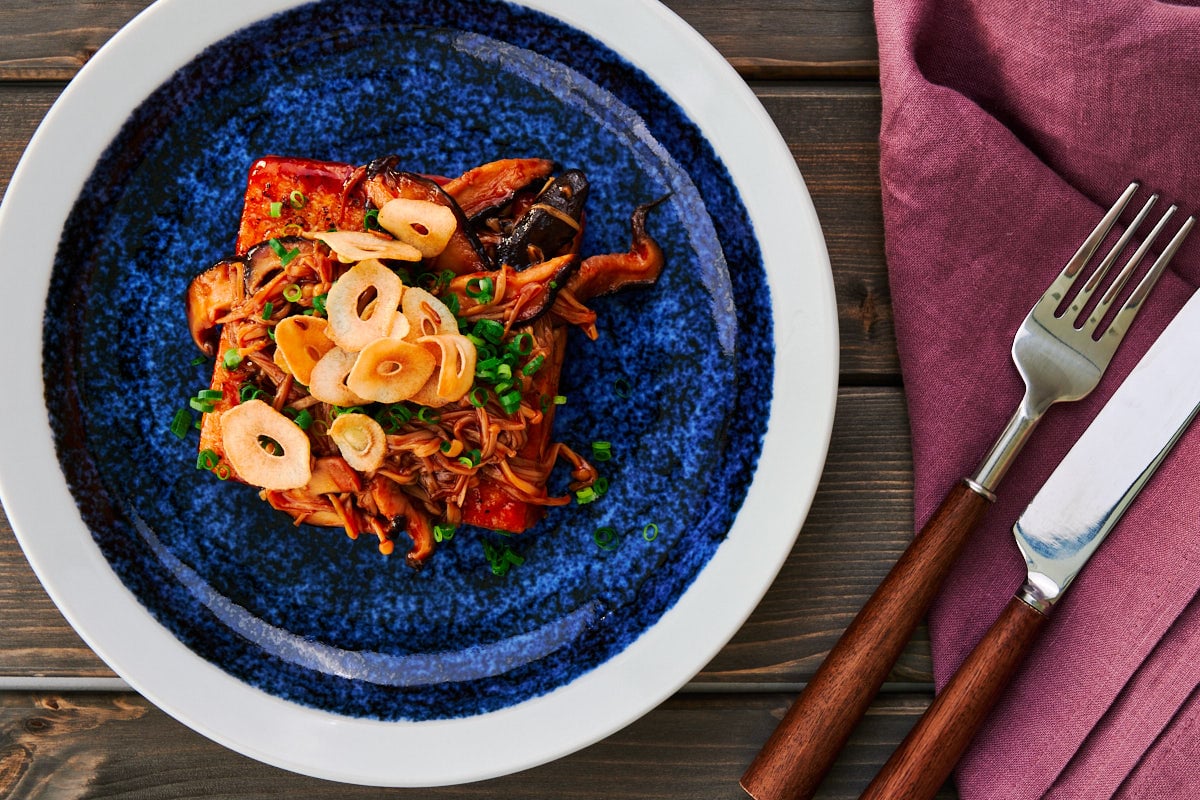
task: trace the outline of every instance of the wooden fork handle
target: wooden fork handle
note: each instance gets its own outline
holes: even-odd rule
[[[830,652],[800,697],[796,700],[741,779],[742,788],[756,800],[807,800],[811,798],[902,652],[926,612],[967,539],[989,505],[989,500],[962,483],[952,489],[928,523],[924,526]]]
[[[1002,613],[869,786],[859,800],[928,800],[934,797],[946,781],[1027,653],[1048,617],[1015,596]]]

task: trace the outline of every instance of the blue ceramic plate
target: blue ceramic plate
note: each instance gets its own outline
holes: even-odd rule
[[[648,710],[702,667],[741,624],[777,571],[807,510],[825,454],[836,382],[836,341],[828,267],[819,230],[793,162],[754,98],[703,41],[658,5],[626,0],[603,12],[564,2],[278,2],[249,11],[232,2],[205,6],[167,0],[137,19],[92,61],[52,111],[17,173],[0,216],[0,243],[25,249],[43,288],[42,313],[5,321],[6,333],[42,344],[40,365],[25,354],[8,364],[46,404],[38,423],[4,412],[3,500],[29,560],[68,619],[117,672],[169,713],[231,747],[280,766],[337,780],[394,785],[450,783],[509,772],[582,747]],[[223,483],[195,468],[195,436],[181,442],[166,430],[173,415],[209,378],[188,336],[181,297],[192,276],[232,251],[248,167],[266,153],[359,163],[393,153],[411,171],[451,175],[495,158],[538,155],[587,172],[592,185],[584,254],[624,250],[633,206],[666,195],[649,223],[668,260],[659,283],[598,301],[600,341],[572,335],[555,437],[583,452],[597,438],[612,442],[614,458],[601,466],[611,489],[599,502],[552,510],[534,532],[516,538],[464,528],[419,572],[336,530],[294,526],[247,487]],[[68,202],[49,203],[39,170],[79,182]],[[510,546],[522,563],[500,576],[489,569],[485,545]],[[460,753],[475,739],[489,752],[465,764],[437,744],[444,737]],[[63,147],[81,115],[89,120],[82,139]],[[596,546],[598,528],[616,531],[614,544]],[[495,731],[523,730],[497,745]]]

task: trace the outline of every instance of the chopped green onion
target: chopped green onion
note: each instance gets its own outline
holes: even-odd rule
[[[225,481],[231,476],[231,471],[228,465],[222,463],[217,465],[216,467],[212,469],[213,474],[220,480]]]
[[[620,539],[615,529],[609,526],[603,526],[595,530],[593,534],[593,539],[596,545],[603,550],[610,551],[616,550],[620,544]]]
[[[512,566],[519,566],[525,563],[525,559],[508,547],[498,547],[492,544],[485,539],[480,539],[486,557],[490,564],[493,574],[500,576],[505,575]]]
[[[443,302],[451,313],[457,316],[460,310],[460,306],[458,296],[455,294],[447,294],[442,298]]]
[[[214,412],[214,406],[212,402],[193,397],[189,401],[189,405],[192,409],[205,414]]]
[[[511,414],[515,413],[519,410],[522,399],[520,390],[514,390],[499,395],[499,403],[506,413]]]
[[[277,238],[272,238],[267,242],[275,254],[280,258],[282,266],[286,267],[300,252],[299,248],[288,250]]]
[[[521,370],[523,375],[527,376],[531,376],[537,372],[543,365],[545,361],[545,355],[539,354],[527,362]]]
[[[562,395],[554,395],[553,401],[555,405],[564,405],[568,402],[566,396]]]
[[[534,345],[534,340],[532,335],[526,332],[523,332],[514,337],[507,347],[508,351],[520,357],[528,356],[532,352]]]
[[[379,230],[380,228],[378,223],[379,209],[370,209],[365,212],[363,226],[365,230]]]
[[[314,295],[312,299],[313,306],[313,310],[318,313],[325,314],[326,312],[326,306],[327,294],[324,293],[319,295]]]
[[[242,385],[239,394],[240,401],[244,403],[265,396],[265,392],[252,384],[247,383]]]
[[[274,304],[270,301],[265,301],[261,318],[261,319],[265,321],[270,319],[273,314],[274,308]]]
[[[298,209],[307,204],[308,198],[299,190],[293,190],[289,196],[289,204],[294,208]]]
[[[282,216],[282,202],[271,202],[269,208],[269,215],[273,218],[278,218]]]
[[[504,363],[500,358],[494,357],[478,360],[476,367],[476,374],[483,376],[495,375],[500,366]]]
[[[591,446],[593,457],[595,461],[607,461],[612,459],[612,446],[610,442],[606,441],[594,441]]]
[[[587,504],[595,501],[598,497],[595,491],[592,487],[586,487],[576,492],[576,499],[579,504]]]
[[[440,421],[440,414],[429,407],[422,406],[416,414],[418,421],[425,423],[435,424]]]
[[[471,404],[476,407],[482,407],[486,405],[489,396],[487,389],[477,386],[468,394],[468,399]]]
[[[465,287],[465,292],[467,296],[482,304],[490,303],[493,298],[494,288],[494,283],[492,279],[488,277],[477,277],[467,280]]]
[[[237,348],[228,348],[223,355],[223,360],[224,366],[228,369],[235,369],[240,365],[243,359]]]
[[[283,297],[289,302],[295,303],[300,301],[303,295],[301,287],[296,284],[290,284],[283,289]]]
[[[642,533],[643,539],[649,542],[653,542],[657,537],[659,533],[659,526],[655,523],[648,523],[644,528]]]
[[[223,392],[220,390],[205,389],[198,392],[197,397],[202,400],[219,400],[223,398]]]
[[[477,337],[481,338],[487,342],[497,345],[501,343],[504,333],[504,325],[494,320],[482,319],[475,323],[472,329],[472,333]]]
[[[614,390],[619,399],[629,399],[632,395],[632,386],[628,380],[622,377],[617,379],[614,383]]]
[[[190,366],[198,366],[206,363],[208,359],[204,356],[197,356],[190,362]]]
[[[361,406],[341,407],[335,405],[331,407],[333,417],[336,418],[345,414],[360,413],[364,413],[365,409]]]
[[[310,428],[313,422],[313,418],[311,414],[306,408],[298,412],[294,418],[294,422],[301,430],[306,431]]]
[[[209,449],[205,449],[199,453],[196,464],[196,469],[210,471],[219,463],[219,456],[213,451]]]
[[[193,419],[188,410],[181,408],[176,411],[170,425],[170,430],[178,439],[184,439],[187,434],[192,427]]]
[[[434,537],[436,542],[442,542],[453,538],[456,531],[456,526],[447,524],[434,524],[433,529]]]

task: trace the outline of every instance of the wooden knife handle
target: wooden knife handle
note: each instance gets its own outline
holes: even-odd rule
[[[934,797],[948,778],[992,708],[1018,668],[1048,617],[1015,596],[1002,613],[869,786],[859,800],[927,800]]]
[[[951,491],[841,637],[740,780],[744,790],[756,800],[807,800],[812,797],[927,611],[967,539],[988,506],[990,501],[961,482]]]

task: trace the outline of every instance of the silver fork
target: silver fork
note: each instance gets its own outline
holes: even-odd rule
[[[990,501],[995,499],[995,489],[1049,407],[1055,403],[1079,400],[1088,395],[1098,384],[1113,355],[1146,299],[1194,224],[1194,217],[1187,218],[1106,328],[1100,328],[1123,289],[1177,209],[1171,205],[1136,249],[1083,322],[1079,322],[1096,292],[1159,198],[1153,194],[1089,277],[1065,311],[1059,312],[1064,300],[1139,187],[1133,182],[1107,213],[1028,314],[1016,334],[1012,348],[1012,358],[1025,383],[1026,393],[1008,425],[966,485]]]
[[[742,787],[757,800],[810,799],[912,636],[967,539],[995,497],[995,489],[1051,404],[1081,399],[1095,388],[1129,327],[1195,221],[1189,216],[1115,315],[1111,309],[1177,208],[1171,205],[1097,300],[1096,293],[1149,214],[1158,196],[1151,197],[1068,303],[1070,292],[1139,187],[1135,182],[1122,194],[1033,307],[1016,334],[1011,353],[1027,389],[1018,409],[975,473],[954,487],[847,629],[741,779]]]

